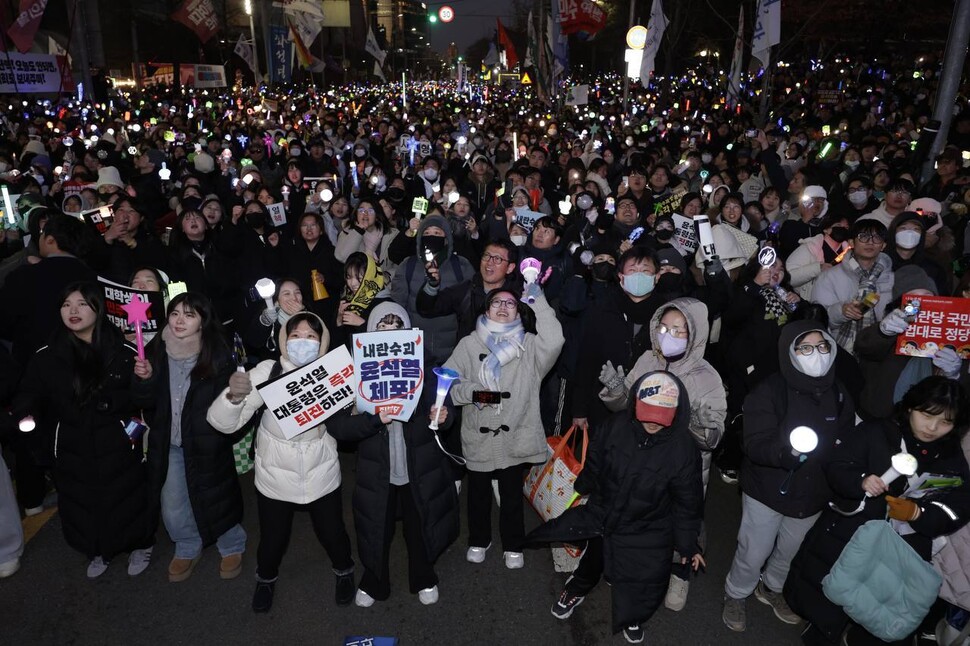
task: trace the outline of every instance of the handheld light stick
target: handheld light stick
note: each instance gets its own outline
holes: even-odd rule
[[[167,168],[167,164],[164,162],[162,162],[161,167],[158,172],[159,178],[163,181],[169,181],[171,174],[171,170]]]
[[[542,267],[542,263],[535,258],[530,257],[522,260],[519,266],[520,271],[522,274],[525,285],[522,301],[532,305],[536,299],[537,287],[532,287],[537,283]]]
[[[815,450],[818,444],[818,437],[815,431],[805,426],[797,426],[789,433],[789,442],[792,446],[791,455],[799,458],[799,465],[807,458],[807,454]],[[796,469],[791,469],[779,490],[780,495],[787,495],[792,477]]]
[[[10,197],[8,186],[4,185],[0,189],[2,195],[4,210],[7,216],[8,223],[12,226],[16,224],[16,217]]]
[[[18,427],[21,432],[29,432],[33,431],[36,427],[36,423],[33,417],[28,414],[19,421]]]
[[[692,217],[697,229],[699,244],[699,248],[706,260],[712,260],[717,258],[710,221],[707,215],[700,215]]]
[[[274,305],[272,300],[275,293],[276,286],[273,280],[269,278],[261,278],[256,282],[255,287],[258,294],[264,301],[268,309],[272,309]]]
[[[239,372],[246,372],[245,365],[247,359],[247,355],[245,347],[240,335],[237,333],[233,333],[233,358],[237,366],[236,371]]]
[[[517,132],[513,132],[513,161],[517,161],[519,157],[518,148],[518,141]]]
[[[457,191],[453,191],[447,194],[448,204],[450,206],[456,203],[460,197],[460,193]]]
[[[281,187],[281,193],[284,203],[288,204],[290,191],[289,187],[285,185]]]
[[[142,323],[148,323],[148,312],[151,306],[149,302],[140,300],[141,299],[134,296],[130,302],[122,306],[127,315],[127,322],[134,326],[136,338],[137,355],[139,360],[145,360]]]
[[[568,216],[572,207],[572,202],[567,198],[558,203],[560,214],[564,216]]]
[[[332,191],[328,188],[325,188],[320,191],[320,197],[323,202],[328,203],[332,200],[334,196]]]
[[[437,377],[437,386],[435,404],[435,408],[440,410],[443,405],[448,392],[454,381],[458,381],[460,377],[457,372],[451,369],[443,367],[437,367],[432,370]],[[439,426],[438,414],[437,413],[429,428],[433,430],[438,430]]]
[[[911,454],[905,452],[901,452],[892,456],[891,461],[891,467],[879,478],[888,486],[901,476],[911,476],[915,474],[918,466],[917,459]],[[871,497],[870,493],[866,492],[866,497]]]

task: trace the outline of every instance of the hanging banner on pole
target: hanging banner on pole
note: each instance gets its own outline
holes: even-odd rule
[[[218,32],[219,26],[218,16],[211,0],[185,0],[176,12],[171,15],[171,19],[183,24],[194,32],[200,41],[204,44]]]
[[[21,53],[26,53],[32,48],[35,36],[49,0],[20,0],[20,13],[7,32],[13,42]]]
[[[62,73],[56,56],[44,54],[22,54],[14,52],[9,52],[0,57],[0,94],[60,92],[62,84]]]
[[[289,83],[291,78],[291,73],[292,53],[288,27],[284,26],[274,26],[271,30],[271,59],[270,63],[271,73],[271,79],[273,83]]]
[[[180,67],[180,81],[183,86],[199,88],[218,88],[227,87],[225,68],[221,65],[201,65],[203,64],[190,65],[182,64]]]
[[[242,59],[254,74],[257,72],[255,60],[254,49],[250,42],[245,39],[241,33],[234,49],[234,53]]]
[[[764,67],[768,66],[771,47],[779,43],[781,35],[781,0],[759,0],[755,20],[755,25],[752,40],[752,56],[759,59]]]

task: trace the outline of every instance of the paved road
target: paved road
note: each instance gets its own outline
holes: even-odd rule
[[[274,608],[268,615],[254,615],[250,608],[258,533],[251,473],[243,478],[250,546],[242,576],[229,582],[218,579],[218,553],[210,547],[188,582],[169,584],[165,572],[174,548],[161,529],[153,562],[143,575],[130,579],[120,557],[98,581],[85,579],[86,559],[65,545],[57,513],[28,543],[21,572],[0,582],[0,645],[69,644],[246,644],[257,643],[341,645],[347,635],[381,635],[398,637],[402,646],[441,644],[450,646],[539,644],[556,646],[626,644],[621,635],[610,635],[609,587],[601,583],[568,621],[558,621],[548,613],[567,575],[555,573],[549,549],[527,551],[524,570],[506,571],[499,550],[491,550],[484,564],[475,566],[464,561],[465,535],[443,555],[438,564],[440,603],[426,608],[406,588],[405,553],[399,531],[392,550],[392,597],[368,609],[336,607],[333,601],[333,578],[325,554],[316,542],[307,515],[297,515],[289,550],[282,564]],[[728,646],[746,644],[781,646],[800,643],[798,628],[780,623],[767,607],[752,598],[748,604],[748,631],[740,634],[729,631],[720,620],[723,582],[733,554],[741,504],[736,488],[712,477],[707,508],[709,571],[693,581],[687,606],[680,614],[661,608],[646,626],[647,644]],[[350,485],[353,479],[353,456],[343,454],[348,528],[352,527],[349,509]],[[529,511],[529,526],[536,524]]]

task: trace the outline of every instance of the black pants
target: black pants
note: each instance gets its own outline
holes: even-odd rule
[[[39,507],[43,505],[47,490],[47,484],[45,476],[45,467],[40,465],[36,459],[33,451],[23,442],[17,442],[14,446],[15,461],[13,477],[16,483],[17,495],[20,505],[26,509]]]
[[[602,576],[604,567],[603,562],[603,538],[593,538],[588,540],[577,568],[567,580],[565,587],[570,593],[582,596],[586,596],[597,584]],[[582,543],[575,546],[582,548]]]
[[[338,486],[336,490],[310,503],[304,505],[268,498],[257,490],[257,502],[260,530],[260,539],[257,552],[257,579],[263,581],[274,581],[278,575],[278,569],[289,542],[294,512],[298,510],[309,511],[315,534],[330,558],[333,570],[338,573],[352,571],[354,566],[351,554],[351,544],[343,522],[341,490]]]
[[[389,553],[399,512],[403,522],[403,533],[408,555],[408,568],[409,590],[414,595],[421,590],[433,587],[438,584],[438,578],[434,570],[434,564],[428,559],[426,545],[423,537],[421,520],[414,502],[412,490],[409,484],[400,486],[390,485],[385,522],[385,529],[381,556],[383,565],[379,572],[375,572],[365,567],[359,587],[376,600],[386,600],[390,595],[389,562]]]
[[[491,526],[492,478],[497,480],[501,503],[500,508],[500,534],[503,551],[514,552],[521,552],[525,534],[524,526],[523,485],[526,465],[520,464],[503,469],[487,472],[468,472],[468,509],[469,547],[487,547],[491,542],[492,530]]]

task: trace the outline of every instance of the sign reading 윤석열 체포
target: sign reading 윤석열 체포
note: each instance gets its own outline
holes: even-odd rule
[[[410,419],[420,399],[424,383],[423,333],[420,329],[381,331],[354,335],[353,347],[355,372],[358,378],[356,397],[358,411],[376,414],[388,411],[394,420],[405,421]]]

